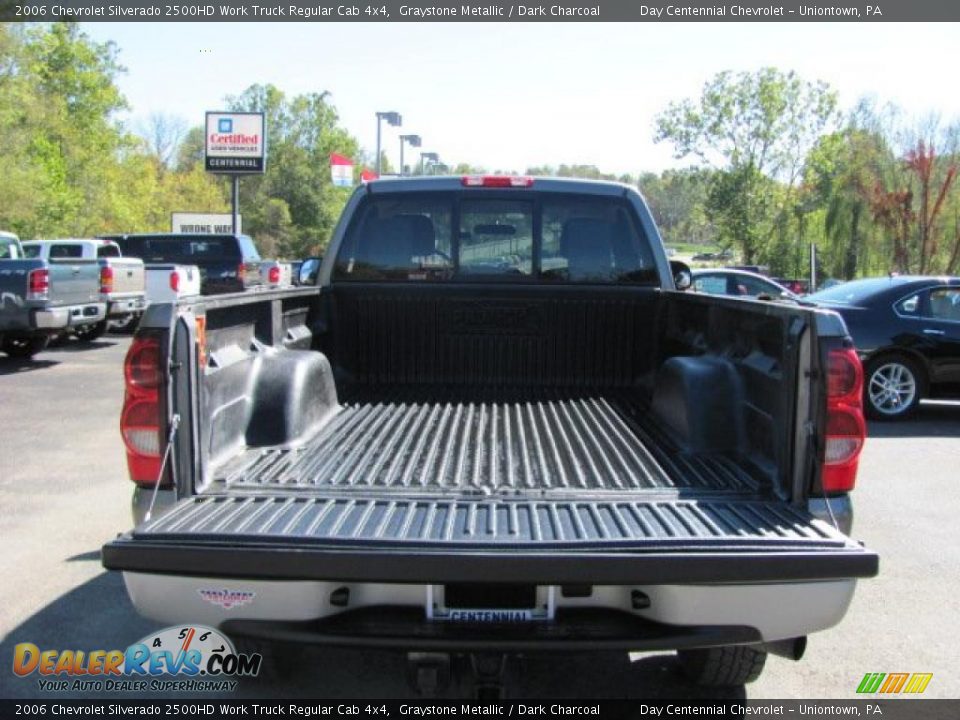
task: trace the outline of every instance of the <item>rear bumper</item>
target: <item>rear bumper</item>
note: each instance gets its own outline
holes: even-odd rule
[[[429,619],[427,604],[440,591],[423,584],[278,581],[124,573],[129,595],[140,613],[161,622],[200,622],[242,635],[319,644],[434,649],[594,649],[659,650],[727,644],[750,644],[799,637],[831,627],[844,617],[856,585],[854,580],[824,582],[715,585],[669,585],[577,586],[572,593],[553,585],[554,619],[519,623],[463,623]],[[648,601],[634,608],[635,594],[642,593]],[[541,586],[539,598],[545,597],[550,586]]]
[[[142,313],[146,306],[145,296],[141,294],[127,297],[114,297],[108,298],[108,305],[107,316],[112,317],[127,315],[133,313]]]
[[[32,327],[39,330],[56,330],[99,322],[106,318],[106,305],[102,303],[89,303],[87,304],[32,310],[31,321]]]

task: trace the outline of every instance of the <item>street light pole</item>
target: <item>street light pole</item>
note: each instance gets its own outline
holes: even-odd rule
[[[376,160],[375,165],[378,178],[381,173],[381,121],[386,120],[389,125],[398,127],[402,125],[402,116],[398,113],[394,111],[376,111],[377,123]]]
[[[403,161],[404,149],[404,143],[408,142],[411,147],[420,147],[422,142],[420,136],[413,134],[407,135],[400,135],[400,166],[399,173],[402,177],[404,174],[404,165]]]

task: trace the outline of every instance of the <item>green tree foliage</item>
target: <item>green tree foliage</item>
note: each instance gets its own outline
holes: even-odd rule
[[[140,138],[128,132],[114,117],[127,106],[114,81],[123,70],[117,60],[117,49],[110,43],[94,43],[73,23],[58,23],[47,26],[0,25],[0,148],[4,156],[4,172],[0,174],[0,189],[5,201],[0,207],[0,227],[11,229],[23,237],[87,236],[103,232],[161,230],[169,229],[170,212],[179,209],[221,210],[225,205],[221,184],[193,167],[177,168],[177,172],[166,172],[165,161]]]
[[[237,111],[260,111],[265,113],[268,152],[267,171],[264,175],[245,178],[241,185],[241,205],[245,230],[255,237],[262,235],[275,245],[277,254],[284,257],[299,257],[323,252],[351,190],[332,186],[329,157],[332,152],[359,159],[359,144],[340,124],[335,108],[328,101],[329,93],[311,93],[288,98],[279,88],[269,85],[252,85],[238,96],[228,98],[228,108]]]
[[[754,73],[721,72],[706,83],[698,101],[688,99],[670,104],[657,118],[655,140],[673,142],[676,158],[693,156],[703,165],[717,170],[707,207],[720,232],[721,239],[735,241],[741,248],[744,261],[751,263],[764,253],[764,246],[773,235],[777,225],[777,214],[786,211],[792,193],[778,194],[779,182],[792,190],[808,150],[836,118],[836,95],[825,83],[804,81],[793,72],[784,73],[774,68],[764,68]]]
[[[653,214],[664,240],[668,244],[680,243],[713,244],[719,240],[717,229],[707,215],[707,207],[714,171],[700,168],[688,168],[680,170],[668,170],[659,175],[652,173],[642,173],[637,181],[637,185],[647,201]]]

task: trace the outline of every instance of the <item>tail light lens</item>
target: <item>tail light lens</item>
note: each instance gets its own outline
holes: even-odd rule
[[[169,278],[169,284],[170,288],[173,292],[178,293],[180,289],[180,274],[175,270],[171,272]]]
[[[128,468],[130,479],[139,485],[152,486],[158,483],[163,449],[163,423],[160,400],[163,378],[161,363],[161,346],[158,337],[148,335],[136,337],[128,350],[124,364],[125,396],[120,425],[121,433],[126,449]]]
[[[112,268],[108,266],[100,268],[100,292],[105,294],[112,293],[114,288],[114,272]]]
[[[48,298],[49,290],[49,270],[46,268],[41,268],[30,271],[28,277],[27,300],[43,300]]]
[[[866,439],[866,428],[862,408],[863,372],[861,363],[854,349],[832,350],[828,356],[827,418],[825,452],[825,462],[822,474],[822,490],[828,494],[848,492],[854,488],[860,455]]]
[[[279,285],[280,281],[281,273],[279,266],[271,266],[268,271],[268,282],[273,285]]]
[[[237,268],[237,279],[241,284],[246,285],[246,268],[245,264],[241,262]]]

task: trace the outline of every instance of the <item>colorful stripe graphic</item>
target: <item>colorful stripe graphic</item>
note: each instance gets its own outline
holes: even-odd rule
[[[916,694],[923,693],[933,677],[933,673],[866,673],[855,691],[859,694],[872,694],[877,693],[890,694],[905,693]]]

